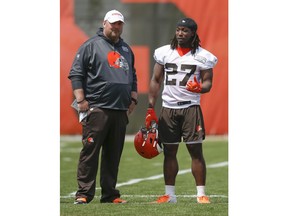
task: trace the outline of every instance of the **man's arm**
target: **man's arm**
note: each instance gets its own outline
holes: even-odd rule
[[[132,91],[131,94],[131,99],[132,97],[131,104],[130,103],[129,107],[127,111],[127,114],[130,115],[132,113],[136,106],[138,102],[138,93],[136,91]]]
[[[158,97],[162,82],[163,82],[164,74],[164,66],[157,63],[155,63],[153,70],[153,74],[150,83],[148,98],[149,107],[153,109],[156,103],[157,97]]]
[[[202,87],[201,93],[206,93],[210,91],[212,87],[213,75],[213,70],[211,67],[210,69],[204,70],[201,71]]]

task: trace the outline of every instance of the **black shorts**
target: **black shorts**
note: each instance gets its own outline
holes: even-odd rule
[[[198,104],[190,107],[182,109],[173,109],[162,107],[161,112],[159,116],[159,123],[158,127],[159,131],[159,138],[162,143],[167,144],[177,144],[183,141],[187,144],[200,143],[205,139],[205,130],[203,116],[201,108]]]

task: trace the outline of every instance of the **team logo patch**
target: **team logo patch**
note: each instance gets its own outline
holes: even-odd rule
[[[110,51],[107,55],[107,59],[110,67],[118,68],[122,68],[123,70],[127,72],[129,69],[128,63],[127,63],[126,59],[122,56],[121,55],[121,54],[115,51]]]
[[[202,128],[199,124],[196,128],[197,133],[198,132],[202,130]]]
[[[87,139],[88,143],[94,143],[94,139],[91,137],[90,137]]]
[[[122,50],[126,52],[128,52],[129,51],[127,47],[123,46],[122,45]]]
[[[196,57],[195,55],[195,60],[196,60],[204,64],[206,63],[207,59],[205,57],[197,55]]]

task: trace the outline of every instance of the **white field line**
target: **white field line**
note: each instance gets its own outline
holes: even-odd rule
[[[73,141],[77,141],[81,142],[81,135],[61,135],[60,138],[60,143],[63,143]],[[206,135],[205,138],[205,140],[228,140],[228,135]],[[125,140],[126,141],[130,141],[130,142],[134,141],[134,139],[135,135],[126,135]]]
[[[133,197],[142,198],[153,197],[151,198],[155,197],[159,197],[159,195],[121,195],[121,197]],[[191,198],[195,197],[196,199],[197,195],[176,195],[176,197],[187,198]],[[215,197],[228,198],[228,196],[224,195],[206,195],[210,197]],[[95,197],[97,197],[96,195]],[[99,195],[98,197],[100,197]]]
[[[121,183],[117,184],[116,183],[116,187],[120,187],[122,186],[134,184],[144,181],[150,180],[154,180],[158,179],[163,178],[164,175],[162,174],[158,174],[160,175],[157,175],[145,178],[132,179],[126,182]],[[228,162],[219,162],[221,163],[212,164],[207,166],[207,168],[216,168],[226,166],[228,166]],[[178,171],[178,175],[186,174],[191,172],[191,169],[184,169],[186,170],[182,170]],[[95,189],[99,189],[101,188],[97,188]]]
[[[122,197],[131,198],[129,197],[136,198],[156,198],[160,196],[158,195],[121,195],[121,197]],[[196,195],[176,195],[177,198],[195,198],[198,196]],[[206,195],[209,197],[214,198],[212,197],[218,198],[216,197],[221,198],[228,198],[228,196],[224,195]],[[75,197],[75,192],[74,194],[70,193],[72,194],[69,194],[69,196],[62,196],[59,198],[71,198]],[[97,200],[97,198],[101,198],[101,196],[94,196]]]
[[[163,178],[163,174],[158,174],[160,175],[156,175],[145,178],[142,178],[132,179],[126,182],[121,183],[117,184],[116,185],[117,189],[118,188],[122,186],[135,184],[140,182],[150,180],[154,180],[158,179]],[[216,168],[221,167],[228,166],[228,161],[224,161],[226,162],[222,162],[209,165],[205,166],[208,168]],[[180,170],[178,173],[178,175],[186,174],[191,172],[191,169],[186,169],[184,170]],[[75,196],[76,192],[77,191],[75,191],[66,196],[60,196],[60,198],[70,198]],[[96,190],[99,190],[101,188],[96,188]],[[146,196],[151,196],[149,195],[143,195]],[[219,196],[217,195],[212,195],[215,196]],[[212,196],[211,194],[210,198]]]

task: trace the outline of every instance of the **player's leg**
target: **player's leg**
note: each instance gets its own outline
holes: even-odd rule
[[[197,192],[197,202],[200,203],[210,203],[209,199],[206,195],[205,191],[206,179],[206,165],[205,160],[203,154],[202,146],[201,142],[196,144],[188,144],[186,145],[190,155],[192,159],[191,170],[195,180]]]
[[[192,161],[191,167],[192,173],[195,179],[196,186],[203,185],[205,185],[206,181],[206,165],[205,160],[203,155],[202,144],[203,143],[198,143],[196,144],[186,144],[188,150],[191,157]]]
[[[177,157],[176,157],[178,149],[179,144],[164,144],[164,160],[163,169],[165,185],[175,185],[176,176],[177,176],[179,168],[178,165]]]
[[[176,177],[178,173],[179,168],[177,158],[176,156],[177,154],[179,144],[164,144],[164,159],[163,168],[165,187],[165,194],[164,196],[160,196],[154,203],[176,203],[177,201],[175,193],[175,187]]]
[[[209,198],[205,195],[206,175],[206,165],[205,160],[203,155],[202,142],[205,138],[205,130],[203,117],[202,112],[200,106],[192,106],[184,110],[183,115],[185,116],[183,126],[183,140],[185,143],[191,157],[192,162],[191,163],[191,171],[194,177],[196,185],[197,193],[197,203],[209,203]]]
[[[175,183],[177,174],[179,169],[178,165],[177,156],[178,147],[181,140],[180,131],[180,127],[177,125],[178,123],[175,110],[166,108],[162,108],[159,117],[159,137],[164,146],[164,158],[163,169],[165,185],[165,195],[160,197],[155,203],[163,203],[168,202],[173,203],[177,202],[175,192]]]

